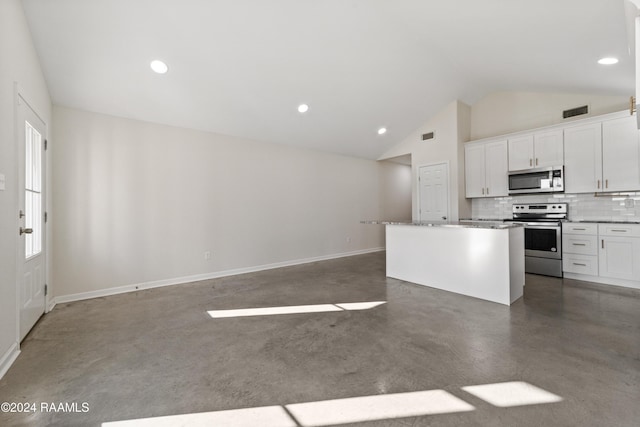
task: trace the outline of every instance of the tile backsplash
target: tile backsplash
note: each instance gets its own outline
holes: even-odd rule
[[[617,195],[608,194],[596,196],[592,193],[586,194],[563,194],[523,195],[493,198],[477,198],[472,200],[472,219],[512,219],[512,205],[518,203],[568,203],[568,215],[570,220],[640,221],[640,192]]]

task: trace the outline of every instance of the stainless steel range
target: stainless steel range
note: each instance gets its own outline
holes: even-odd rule
[[[537,204],[514,204],[512,208],[513,214],[513,221],[523,223],[525,228],[525,272],[553,276],[562,278],[562,220],[567,220],[568,203],[539,203]]]

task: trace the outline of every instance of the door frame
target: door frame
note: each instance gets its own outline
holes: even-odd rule
[[[44,126],[43,140],[48,140],[49,126],[43,116],[34,105],[32,99],[16,81],[14,87],[14,158],[15,170],[13,175],[15,186],[14,205],[16,209],[14,220],[15,241],[16,245],[15,254],[16,258],[15,279],[16,298],[15,302],[16,312],[16,342],[20,344],[21,310],[21,279],[23,275],[24,255],[21,250],[20,239],[22,239],[18,232],[20,225],[20,219],[17,211],[21,209],[20,202],[20,190],[19,185],[21,168],[19,164],[21,157],[20,153],[22,142],[20,137],[21,133],[19,126],[25,126],[21,123],[20,108],[22,103],[28,107],[42,122]],[[50,301],[49,274],[50,268],[49,264],[50,258],[50,233],[47,221],[43,221],[43,239],[42,250],[44,259],[43,263],[44,269],[44,279],[48,291],[44,296],[44,315],[50,311]],[[50,184],[47,154],[48,150],[43,148],[42,162],[44,167],[42,175],[44,194],[42,206],[43,213],[48,212]]]
[[[436,162],[417,165],[416,170],[416,175],[415,180],[417,192],[416,198],[417,204],[415,213],[418,221],[422,221],[421,208],[421,195],[420,176],[420,172],[421,168],[442,165],[446,167],[447,196],[447,200],[446,204],[447,208],[447,220],[451,220],[451,199],[450,194],[451,192],[450,187],[451,183],[450,176],[450,163],[447,159],[447,161],[442,161]]]

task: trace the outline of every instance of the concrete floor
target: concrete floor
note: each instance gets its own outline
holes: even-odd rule
[[[640,291],[528,274],[524,298],[509,307],[391,279],[384,276],[384,253],[366,255],[59,305],[42,319],[23,343],[21,355],[0,383],[0,402],[89,402],[88,413],[54,413],[12,414],[0,413],[0,426],[100,426],[102,422],[168,415],[317,401],[359,396],[442,389],[476,407],[473,411],[367,422],[356,425],[391,426],[639,426],[640,414]],[[562,397],[562,402],[503,408],[493,406],[462,390],[463,386],[522,380]],[[388,303],[370,310],[223,319],[210,319],[206,310],[348,302],[384,300]]]

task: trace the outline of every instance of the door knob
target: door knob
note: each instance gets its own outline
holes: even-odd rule
[[[33,229],[31,228],[26,228],[20,227],[20,235],[25,234],[31,234],[33,233]]]

